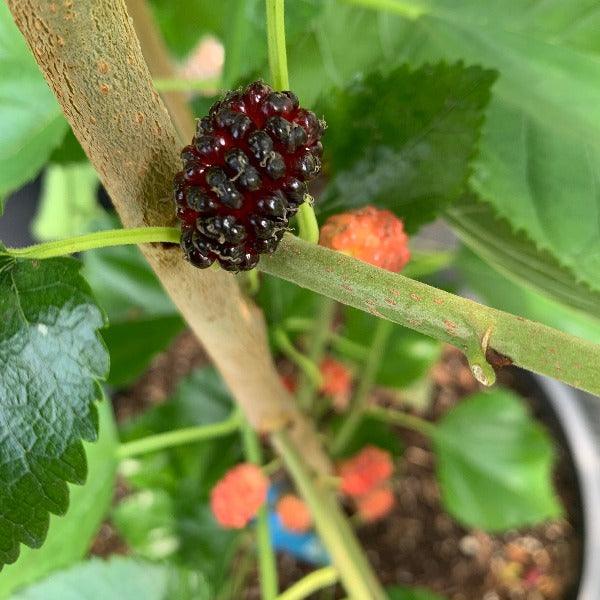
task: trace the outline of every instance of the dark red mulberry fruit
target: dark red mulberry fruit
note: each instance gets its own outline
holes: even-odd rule
[[[299,107],[298,98],[291,91],[277,92],[259,80],[240,90],[231,92],[210,108],[209,115],[198,121],[196,134],[191,144],[182,150],[183,170],[175,176],[175,198],[178,216],[182,223],[181,245],[188,260],[197,267],[205,268],[217,261],[224,269],[235,272],[255,268],[260,254],[274,252],[288,227],[289,219],[295,215],[307,192],[306,183],[320,172],[322,148],[320,140],[326,125],[311,112]]]

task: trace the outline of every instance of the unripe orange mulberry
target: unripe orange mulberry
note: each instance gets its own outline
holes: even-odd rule
[[[395,499],[393,492],[388,486],[382,486],[375,489],[366,494],[355,499],[358,514],[364,522],[374,522],[388,515],[394,507]]]
[[[306,504],[298,497],[292,494],[286,494],[280,498],[276,506],[276,512],[284,528],[296,533],[304,533],[310,529],[313,523],[312,516]]]
[[[249,463],[243,463],[229,470],[220,481],[216,484],[211,493],[211,509],[217,521],[224,527],[238,529],[245,527],[256,515],[266,499],[269,482],[259,467]]]
[[[377,447],[369,445],[365,447],[357,454],[349,459],[344,461],[340,464],[338,469],[341,480],[341,491],[348,495],[353,497],[365,495],[371,491],[383,482],[389,479],[393,471],[393,463],[389,453]]]
[[[321,229],[320,236],[320,244],[327,247],[349,255],[368,263],[393,272],[400,272],[410,259],[410,251],[408,245],[408,237],[404,231],[403,222],[388,210],[380,210],[370,205],[353,211],[334,215],[327,220]]]
[[[326,357],[320,364],[320,370],[322,377],[322,383],[320,392],[332,398],[335,408],[342,411],[348,407],[352,383],[352,375],[348,368],[342,363],[330,357]]]

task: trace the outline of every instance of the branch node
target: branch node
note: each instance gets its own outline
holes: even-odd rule
[[[282,411],[282,412],[276,415],[270,415],[262,419],[256,428],[262,435],[269,434],[291,428],[293,426],[294,416],[288,413]]]
[[[489,343],[493,329],[493,325],[490,325],[486,330],[481,339],[480,344],[469,349],[465,352],[472,374],[478,382],[485,386],[493,386],[496,380],[496,376],[494,368],[487,358]]]
[[[482,338],[481,343],[481,347],[484,354],[484,356],[487,352],[487,350],[489,345],[489,341],[493,330],[493,325],[490,325],[486,330]]]
[[[483,385],[488,387],[494,385],[496,378],[495,372],[489,363],[484,360],[482,364],[478,362],[472,362],[467,354],[471,371],[476,380]]]

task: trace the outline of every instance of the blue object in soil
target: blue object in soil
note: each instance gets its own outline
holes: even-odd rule
[[[287,552],[296,558],[310,564],[321,566],[330,564],[330,559],[325,549],[317,535],[312,531],[300,534],[292,532],[284,528],[278,516],[272,509],[276,502],[281,492],[277,487],[271,486],[268,493],[269,511],[269,527],[272,543],[275,550]]]
[[[315,565],[321,566],[330,564],[330,559],[325,549],[319,539],[313,531],[301,534],[295,533],[288,530],[283,527],[277,514],[269,511],[269,525],[272,542],[274,549],[280,551],[284,551],[305,562]]]

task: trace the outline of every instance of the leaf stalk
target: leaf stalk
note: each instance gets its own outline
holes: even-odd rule
[[[158,451],[198,442],[210,440],[229,435],[236,432],[240,428],[241,420],[237,413],[224,421],[207,425],[183,428],[154,435],[121,444],[117,451],[117,458],[122,459],[131,458]]]
[[[16,258],[39,259],[45,259],[58,257],[95,249],[125,245],[134,245],[146,243],[167,243],[178,244],[181,233],[178,228],[168,227],[141,227],[139,228],[131,228],[108,230],[101,231],[65,239],[47,242],[22,248],[7,248],[6,252],[11,256]]]

